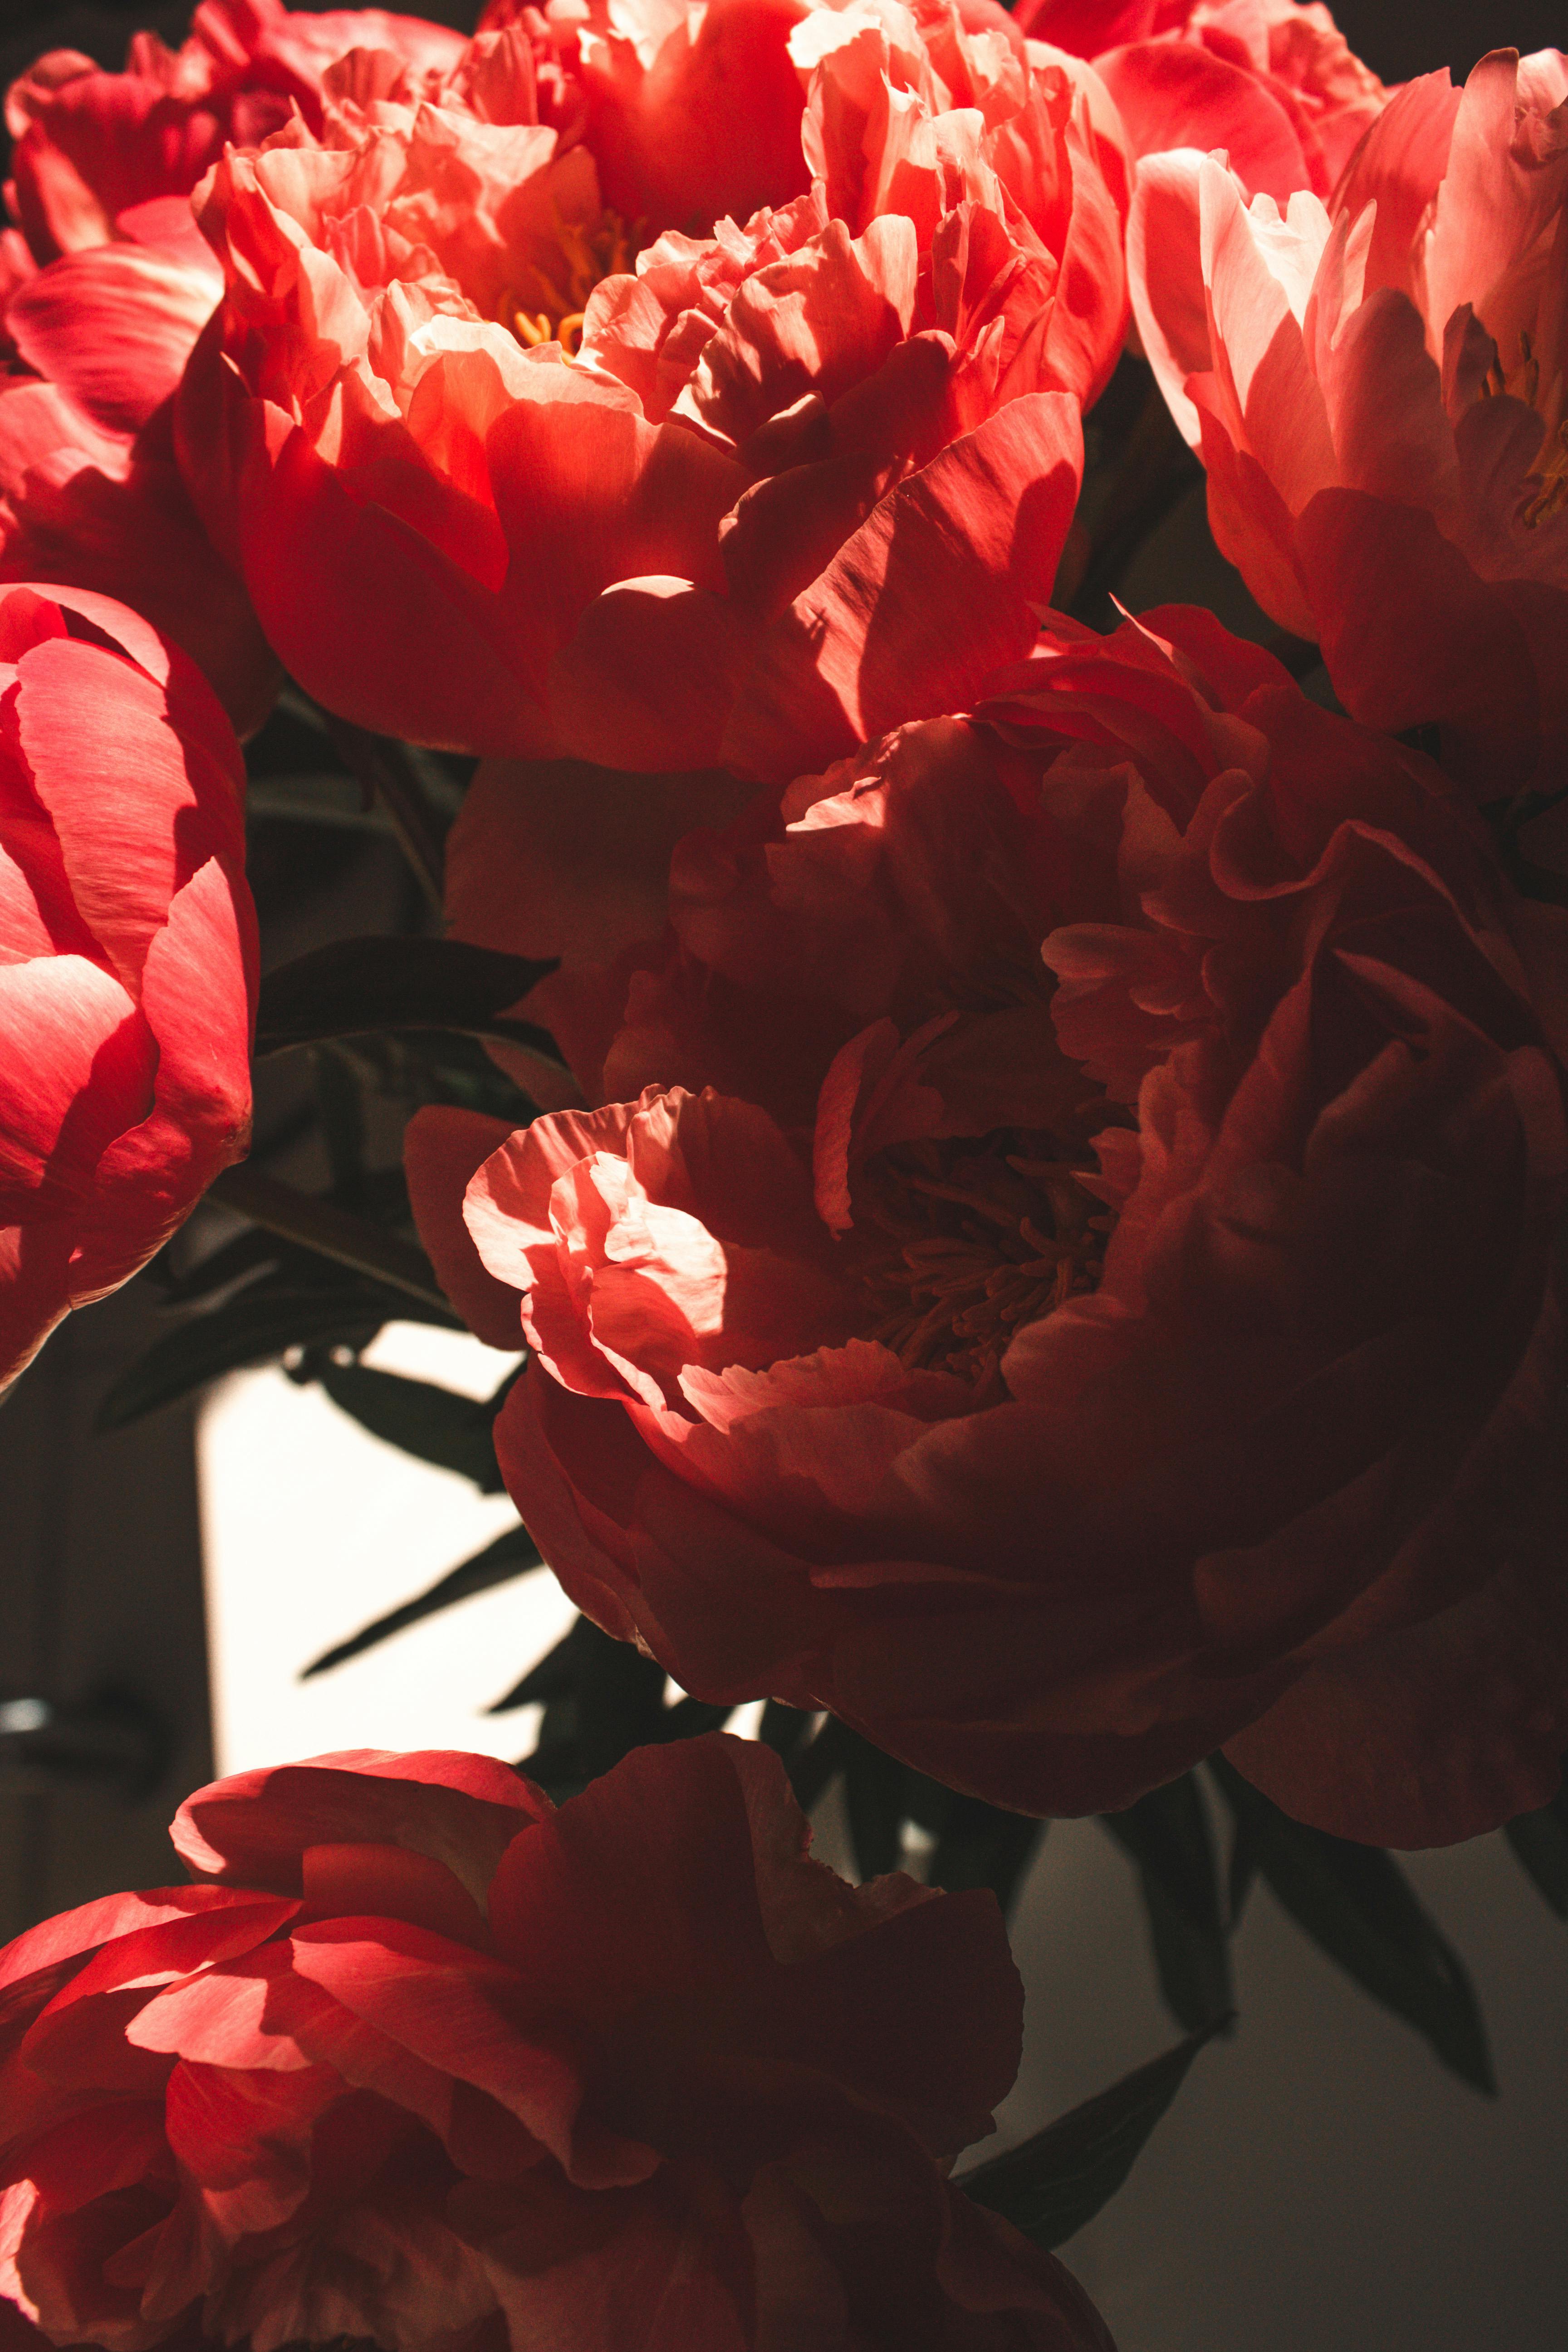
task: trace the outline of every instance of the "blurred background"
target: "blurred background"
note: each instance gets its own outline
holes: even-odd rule
[[[507,1501],[387,1446],[279,1366],[244,1370],[126,1429],[96,1430],[101,1399],[168,1320],[158,1286],[144,1280],[63,1326],[0,1411],[0,1934],[113,1888],[168,1880],[167,1818],[185,1793],[216,1772],[347,1746],[466,1746],[516,1759],[534,1745],[538,1708],[487,1709],[563,1632],[573,1614],[547,1574],[503,1584],[308,1681],[303,1667],[515,1524]],[[1239,2028],[1205,2051],[1125,2189],[1065,2252],[1131,2352],[1568,2352],[1568,1937],[1498,1838],[1410,1860],[1411,1881],[1472,1969],[1490,2033],[1500,2095],[1490,2101],[1442,2070],[1425,2043],[1341,1975],[1258,1889],[1236,1946]],[[1133,1876],[1098,1823],[1053,1825],[1022,1889],[1013,1940],[1029,1995],[1026,2066],[1001,2122],[1016,2139],[1171,2043]],[[252,822],[252,867],[268,967],[334,937],[416,928],[406,873],[392,843],[370,824],[303,824],[275,801]],[[1345,0],[1334,12],[1350,42],[1387,81],[1447,63],[1458,74],[1504,40],[1527,49],[1568,38],[1561,9],[1529,0],[1500,9],[1467,0]],[[43,49],[68,46],[118,65],[130,30],[148,25],[177,42],[189,10],[160,0],[0,0],[0,76],[8,80]],[[506,1364],[464,1335],[395,1323],[363,1360],[481,1398]],[[1146,562],[1247,633],[1256,615],[1202,532],[1202,488],[1175,509]],[[258,1150],[268,1168],[310,1189],[327,1181],[299,1117],[301,1055],[266,1069],[258,1104]],[[819,1812],[820,1851],[844,1864],[848,1851],[831,1794]],[[436,0],[423,12],[461,25],[472,13]],[[1152,601],[1131,574],[1121,585],[1133,609]],[[207,1243],[231,1230],[210,1210]],[[280,769],[300,756],[279,739]]]

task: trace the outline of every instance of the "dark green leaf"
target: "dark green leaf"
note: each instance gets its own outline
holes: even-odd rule
[[[1192,1774],[1139,1799],[1131,1807],[1100,1816],[1104,1827],[1137,1864],[1162,1991],[1176,2021],[1193,2033],[1234,2009],[1226,1916],[1221,1898],[1217,1864],[1203,1796]]]
[[[1556,1916],[1568,1921],[1568,1789],[1564,1789],[1546,1808],[1520,1816],[1506,1825],[1505,1835],[1520,1862]]]
[[[577,1661],[584,1644],[584,1628],[591,1622],[580,1616],[568,1631],[503,1696],[493,1702],[486,1711],[494,1716],[531,1704],[547,1705],[572,1696],[575,1686]]]
[[[811,1739],[784,1759],[796,1801],[808,1812],[845,1763],[850,1734],[836,1717],[827,1717]]]
[[[732,1706],[705,1702],[689,1696],[684,1696],[672,1705],[665,1706],[654,1738],[662,1742],[670,1742],[700,1736],[710,1731],[721,1729],[734,1711]]]
[[[500,1017],[555,967],[552,961],[531,961],[448,939],[371,937],[332,942],[272,971],[262,982],[257,1042],[258,1055],[334,1037],[388,1029],[450,1029],[525,1042],[555,1059],[553,1042],[534,1025]]]
[[[1495,2085],[1483,2022],[1468,1972],[1388,1853],[1300,1824],[1280,1811],[1220,1756],[1210,1760],[1214,1771],[1252,1847],[1259,1874],[1300,1927],[1363,1989],[1421,2033],[1446,2065],[1476,2088],[1493,2094]]]
[[[1217,2021],[1205,2031],[1192,2035],[1159,2058],[1134,2071],[1109,2090],[1082,2104],[1015,2149],[959,2178],[955,2185],[981,2205],[1006,2218],[1038,2247],[1052,2252],[1098,2214],[1125,2181],[1149,2137],[1172,2104],[1197,2053],[1223,2021]]]
[[[118,1429],[186,1395],[224,1373],[278,1357],[294,1347],[367,1343],[383,1322],[410,1312],[405,1301],[365,1285],[327,1287],[268,1285],[254,1286],[216,1310],[199,1316],[160,1337],[111,1386],[98,1410],[97,1427],[105,1431]]]
[[[525,1527],[507,1530],[479,1553],[447,1573],[426,1591],[384,1615],[318,1657],[301,1672],[305,1680],[342,1664],[396,1633],[453,1604],[509,1581],[542,1565],[542,1556]]]
[[[1009,1910],[1028,1865],[1047,1826],[1046,1822],[1007,1812],[967,1796],[954,1796],[932,1852],[926,1875],[929,1883],[952,1893],[984,1885],[992,1888],[1005,1913]]]
[[[537,1748],[519,1766],[560,1801],[611,1768],[635,1747],[690,1737],[721,1726],[733,1709],[687,1697],[667,1706],[665,1671],[630,1644],[615,1640],[581,1616],[562,1641],[489,1710],[493,1714],[532,1703],[545,1708]]]
[[[365,1135],[363,1101],[355,1073],[344,1055],[328,1045],[316,1049],[311,1055],[319,1124],[327,1154],[331,1178],[331,1197],[340,1207],[359,1213],[365,1207]]]
[[[773,1699],[765,1702],[759,1729],[760,1739],[773,1748],[787,1763],[808,1737],[814,1718],[810,1711],[798,1709]]]
[[[883,1875],[898,1868],[902,1855],[902,1828],[906,1814],[906,1769],[858,1734],[845,1730],[843,1748],[847,1814],[858,1872],[863,1882]]]
[[[491,1433],[498,1400],[477,1401],[435,1384],[354,1363],[342,1365],[327,1362],[319,1367],[315,1376],[332,1401],[372,1433],[416,1458],[469,1477],[483,1492],[500,1492],[504,1485],[496,1462]]]

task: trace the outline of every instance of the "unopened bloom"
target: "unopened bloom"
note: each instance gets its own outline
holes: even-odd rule
[[[1356,717],[1391,731],[1442,721],[1445,760],[1488,798],[1531,782],[1552,788],[1568,737],[1568,58],[1498,50],[1477,65],[1461,94],[1439,73],[1408,84],[1378,120],[1335,193],[1331,213],[1310,192],[1293,195],[1284,215],[1267,195],[1252,199],[1219,158],[1180,152],[1142,165],[1128,247],[1139,329],[1174,415],[1205,463],[1215,537],[1280,625],[1320,642],[1337,693]]]
[[[0,2287],[55,2344],[123,2352],[370,2341],[393,2352],[1110,2352],[1109,2336],[1067,2273],[948,2185],[945,2164],[981,2132],[1017,2067],[1023,2002],[991,1895],[942,1895],[895,1874],[857,1891],[806,1857],[809,1833],[771,1750],[713,1736],[637,1752],[561,1809],[504,1764],[471,1754],[353,1752],[230,1777],[183,1805],[173,1838],[196,1885],[109,1897],[34,1928],[0,1954],[8,2042],[0,2079]]]
[[[529,1001],[567,1046],[590,1104],[515,1133],[458,1110],[424,1110],[409,1129],[406,1163],[422,1232],[451,1297],[486,1339],[534,1351],[497,1425],[498,1455],[521,1514],[577,1603],[711,1700],[771,1694],[833,1711],[940,1780],[1026,1811],[1119,1807],[1219,1747],[1297,1817],[1380,1843],[1466,1837],[1550,1796],[1568,1735],[1568,1615],[1561,1570],[1563,1329],[1552,1236],[1568,1194],[1563,1064],[1568,917],[1513,897],[1475,819],[1429,761],[1313,706],[1272,659],[1196,611],[1170,607],[1103,639],[1053,617],[1032,658],[999,677],[977,714],[908,726],[674,853],[668,937],[598,972],[562,970]]]
[[[162,1246],[218,1171],[245,1152],[250,1122],[248,1052],[257,984],[255,919],[244,877],[243,761],[223,712],[192,664],[135,614],[91,593],[12,585],[0,589],[0,665],[6,723],[0,734],[0,1384],[16,1375],[66,1312],[116,1289]]]

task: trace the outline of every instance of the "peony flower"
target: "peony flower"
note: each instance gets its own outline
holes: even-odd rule
[[[1533,782],[1550,788],[1568,740],[1568,422],[1564,422],[1564,284],[1568,282],[1568,58],[1498,50],[1479,62],[1460,94],[1438,73],[1406,86],[1368,134],[1327,210],[1310,193],[1293,195],[1284,216],[1266,195],[1252,199],[1218,158],[1176,153],[1142,165],[1128,247],[1140,332],[1174,415],[1205,463],[1215,537],[1267,611],[1285,627],[1320,641],[1336,691],[1356,717],[1390,731],[1441,720],[1445,760],[1487,797]]]
[[[1024,28],[1093,62],[1119,107],[1134,156],[1141,158],[1175,149],[1226,150],[1231,168],[1251,194],[1267,194],[1281,204],[1303,188],[1328,201],[1361,140],[1386,106],[1390,93],[1352,51],[1320,0],[1026,0],[1017,16]]]
[[[121,214],[156,198],[188,194],[230,142],[249,146],[280,128],[296,110],[319,125],[321,80],[327,68],[352,47],[370,46],[397,53],[416,74],[448,70],[463,49],[462,37],[444,26],[376,9],[291,13],[278,0],[199,0],[189,37],[176,54],[150,31],[132,36],[124,72],[107,72],[73,49],[51,50],[10,86],[5,121],[15,144],[8,199],[37,261],[111,242]]]
[[[243,764],[227,721],[194,666],[132,611],[82,591],[11,585],[0,590],[0,1384],[16,1374],[67,1311],[114,1290],[155,1254],[220,1170],[244,1154],[249,1129],[248,1046],[257,986],[255,920],[244,878]]]
[[[147,2352],[153,2347],[373,2341],[393,2352],[743,2352],[808,2344],[826,2352],[1110,2352],[1109,2336],[1067,2273],[946,2183],[945,2161],[983,2131],[1018,2064],[1022,1995],[993,1897],[939,1895],[895,1874],[856,1891],[805,1857],[809,1833],[771,1750],[712,1736],[636,1753],[560,1810],[506,1766],[477,1755],[357,1752],[230,1777],[186,1801],[172,1832],[196,1885],[107,1898],[31,1930],[0,1955],[8,2053],[0,2078],[0,2284],[53,2343]]]
[[[1561,1572],[1563,1335],[1552,1238],[1568,1192],[1563,1066],[1568,917],[1513,898],[1475,821],[1430,761],[1312,705],[1272,658],[1193,609],[1167,608],[1102,639],[1053,615],[1033,657],[997,677],[979,714],[908,726],[674,853],[668,939],[597,972],[563,970],[529,1000],[566,1045],[594,1109],[547,1116],[519,1134],[456,1109],[420,1112],[405,1146],[415,1213],[449,1297],[482,1337],[533,1352],[497,1424],[498,1455],[518,1508],[576,1603],[707,1699],[822,1706],[945,1783],[1033,1813],[1119,1808],[1219,1747],[1290,1813],[1345,1835],[1405,1845],[1463,1838],[1547,1800],[1568,1738],[1568,1599]]]
[[[170,402],[194,343],[222,294],[222,276],[191,220],[185,198],[153,198],[119,215],[112,241],[70,250],[36,269],[14,247],[8,284],[0,284],[0,336],[9,347],[0,376],[0,582],[44,578],[112,597],[134,608],[197,662],[242,733],[260,724],[277,690],[278,669],[237,577],[215,553],[189,502],[174,457]]]
[[[789,772],[906,715],[912,677],[936,710],[1026,646],[1054,574],[1082,467],[1078,410],[1105,381],[1123,335],[1125,168],[1115,116],[1089,68],[1020,42],[1003,19],[972,33],[952,7],[858,0],[802,16],[788,44],[806,92],[799,130],[810,189],[698,237],[658,215],[631,221],[606,202],[596,155],[523,23],[485,34],[434,98],[385,60],[349,59],[328,77],[321,139],[298,125],[217,167],[198,208],[228,280],[224,317],[200,345],[181,393],[182,461],[207,524],[241,570],[274,647],[312,693],[350,718],[417,740],[497,754],[575,754],[612,767]]]
[[[319,124],[321,76],[344,49],[371,41],[401,56],[416,77],[451,66],[466,46],[454,31],[377,10],[292,15],[276,0],[201,0],[188,40],[175,55],[152,33],[134,36],[124,73],[107,73],[71,49],[46,54],[8,91],[5,118],[16,144],[7,197],[24,235],[6,230],[0,275],[0,580],[49,579],[113,596],[140,612],[198,661],[242,734],[261,723],[276,692],[279,672],[239,582],[211,549],[178,475],[167,404],[199,333],[223,294],[222,273],[191,221],[188,194],[230,139],[254,142],[298,114]]]

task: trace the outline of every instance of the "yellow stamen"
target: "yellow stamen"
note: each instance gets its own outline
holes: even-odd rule
[[[605,278],[629,270],[643,241],[639,231],[632,228],[616,214],[606,211],[591,223],[565,220],[556,209],[554,247],[531,256],[520,273],[519,281],[507,289],[499,306],[499,317],[528,349],[556,340],[569,360],[580,350],[586,305],[594,289]]]
[[[1528,479],[1540,486],[1520,510],[1520,519],[1531,529],[1568,506],[1568,417],[1552,415],[1561,404],[1563,389],[1560,378],[1543,388],[1539,357],[1534,353],[1530,331],[1521,329],[1518,336],[1520,357],[1513,367],[1504,370],[1500,354],[1496,354],[1480,388],[1484,399],[1509,395],[1542,413],[1547,429],[1539,456]]]

